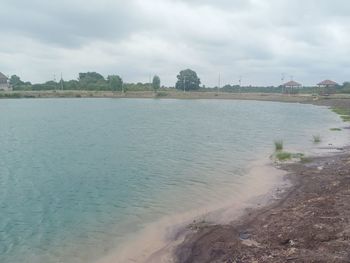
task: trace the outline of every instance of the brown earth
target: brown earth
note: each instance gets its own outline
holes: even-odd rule
[[[245,263],[252,262],[256,263],[267,262],[277,263],[288,262],[350,262],[350,148],[339,149],[340,153],[324,157],[313,158],[306,163],[285,164],[281,167],[289,172],[287,177],[293,182],[293,186],[276,201],[266,207],[249,211],[241,219],[226,225],[204,225],[196,227],[187,237],[183,243],[176,249],[175,256],[178,263],[203,263],[210,262]],[[350,108],[350,100],[338,99],[327,99],[311,102],[315,104],[335,107]]]
[[[183,263],[230,262],[350,262],[350,153],[345,153],[330,157],[317,158],[308,164],[297,163],[284,166],[290,173],[288,177],[296,183],[280,201],[262,209],[252,211],[238,221],[228,225],[216,225],[200,227],[188,237],[176,252],[178,261]]]

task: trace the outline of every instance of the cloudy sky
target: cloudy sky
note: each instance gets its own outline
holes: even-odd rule
[[[39,82],[53,79],[54,75],[59,76],[62,72],[64,79],[76,79],[79,72],[96,71],[106,76],[110,74],[120,74],[126,82],[147,82],[150,74],[159,74],[164,85],[174,85],[177,73],[182,69],[190,68],[196,71],[204,84],[209,86],[217,85],[219,72],[223,83],[237,84],[240,75],[243,85],[279,85],[283,72],[287,81],[292,77],[306,85],[310,85],[327,78],[342,82],[350,79],[350,0],[138,0],[0,0],[0,71],[8,75],[17,74],[24,80]]]

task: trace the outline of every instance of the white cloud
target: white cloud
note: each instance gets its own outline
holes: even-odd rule
[[[331,78],[341,82],[349,79],[350,65],[349,59],[350,31],[350,2],[346,0],[303,0],[223,0],[219,1],[179,0],[142,0],[120,1],[104,0],[85,1],[79,0],[67,1],[38,1],[3,0],[0,9],[0,31],[2,38],[0,42],[0,70],[6,74],[18,74],[25,80],[37,82],[45,81],[62,72],[66,79],[76,78],[79,72],[88,71],[96,71],[106,75],[114,73],[122,75],[126,81],[147,81],[150,74],[159,74],[166,85],[173,85],[179,70],[190,67],[197,71],[205,85],[216,85],[219,71],[224,82],[237,83],[239,75],[243,75],[244,84],[262,85],[279,84],[280,74],[283,72],[306,84],[313,84],[323,78]]]

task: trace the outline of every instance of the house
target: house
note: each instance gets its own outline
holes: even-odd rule
[[[8,77],[4,75],[4,74],[0,72],[0,90],[7,91],[11,90],[9,83],[9,81]]]
[[[285,93],[296,93],[296,89],[301,88],[302,86],[301,84],[297,82],[292,80],[293,81],[290,81],[286,83],[282,84],[284,94]]]
[[[325,80],[321,82],[316,85],[320,88],[321,88],[320,94],[328,95],[336,92],[336,88],[339,84],[331,80]]]

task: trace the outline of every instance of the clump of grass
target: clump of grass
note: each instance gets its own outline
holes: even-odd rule
[[[156,97],[166,97],[168,94],[169,93],[163,92],[157,92],[156,95]]]
[[[343,129],[339,128],[331,128],[330,131],[341,131]]]
[[[292,153],[283,151],[279,151],[275,153],[275,158],[279,161],[284,161],[294,159],[299,159],[301,160],[305,158],[303,153]]]
[[[292,153],[280,151],[281,152],[277,152],[275,156],[276,156],[277,160],[282,161],[284,161],[292,159]]]
[[[276,140],[275,142],[274,140],[275,150],[276,151],[282,151],[283,149],[283,141],[281,140]]]
[[[340,108],[332,108],[332,111],[336,113],[341,117],[344,122],[350,122],[350,109]]]
[[[344,122],[350,122],[350,116],[348,115],[342,115],[340,116]]]
[[[292,153],[292,158],[300,158],[298,159],[304,158],[304,154],[302,153]]]
[[[308,163],[312,162],[312,159],[309,157],[304,157],[304,156],[300,158],[300,162],[303,163]]]
[[[320,143],[321,142],[321,138],[320,135],[313,135],[313,142],[316,143]]]

